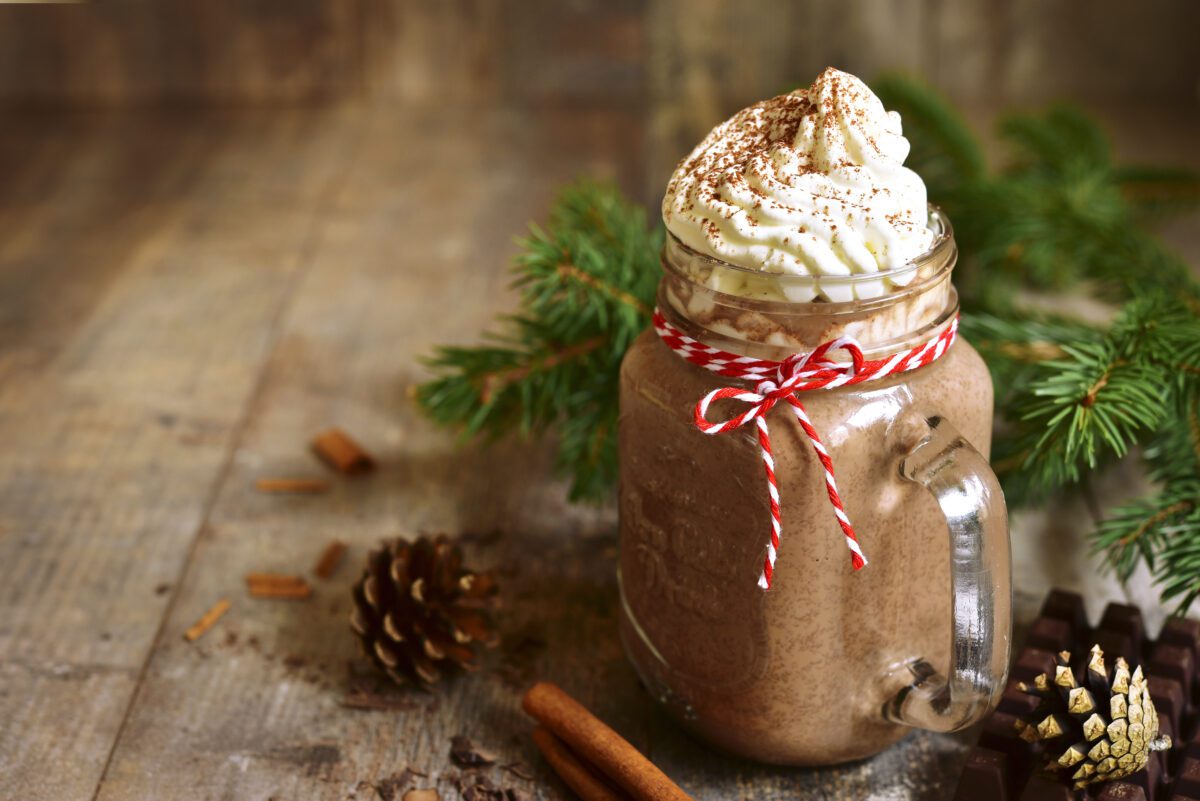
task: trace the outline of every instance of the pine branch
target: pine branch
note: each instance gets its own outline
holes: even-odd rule
[[[1106,137],[1093,121],[1070,107],[1056,107],[1043,114],[1006,115],[999,123],[1000,135],[1010,148],[1006,168],[988,174],[971,131],[949,105],[920,84],[892,76],[875,83],[886,104],[900,112],[913,149],[908,163],[926,178],[930,199],[944,208],[954,222],[962,259],[955,275],[965,310],[1010,314],[1019,311],[1014,297],[1017,289],[1066,289],[1088,281],[1105,297],[1122,303],[1148,287],[1195,295],[1196,286],[1184,264],[1137,226],[1150,207],[1162,215],[1195,207],[1200,201],[1200,180],[1187,171],[1152,167],[1129,168],[1113,165]],[[1143,187],[1149,199],[1146,203],[1128,200],[1134,187]],[[1174,202],[1158,202],[1169,196]]]
[[[1100,333],[1094,327],[1072,320],[1047,315],[1043,316],[1000,315],[981,312],[964,316],[960,322],[960,331],[984,358],[991,372],[999,408],[1010,408],[1014,397],[1023,387],[1027,387],[1041,371],[1041,363],[1064,359],[1067,355],[1062,343],[1093,339]]]
[[[1189,337],[1200,335],[1196,319],[1176,300],[1150,296],[1130,303],[1105,334],[1077,332],[1073,343],[1060,345],[1068,358],[1039,363],[1032,371],[1028,386],[1005,399],[1017,431],[1011,468],[1019,468],[1012,484],[1017,498],[1043,498],[1064,487],[1078,483],[1085,473],[1096,469],[1103,461],[1121,457],[1159,428],[1171,412],[1180,367],[1200,356],[1200,350]]]
[[[1124,198],[1140,222],[1145,223],[1193,209],[1200,204],[1200,176],[1193,171],[1177,168],[1138,165],[1115,168],[1114,177],[1120,187]]]
[[[1162,596],[1163,601],[1174,601],[1178,612],[1183,613],[1200,595],[1200,510],[1200,487],[1193,487],[1189,498],[1178,503],[1187,505],[1187,510],[1158,524],[1163,544],[1154,569],[1155,580],[1163,587]]]
[[[1000,135],[1013,147],[1013,169],[1020,172],[1041,172],[1062,178],[1091,175],[1096,176],[1103,175],[1110,167],[1110,145],[1102,130],[1090,119],[1074,108],[1058,104],[1040,115],[1014,114],[1003,117],[999,124]]]
[[[607,339],[602,336],[597,336],[579,343],[538,354],[529,354],[522,364],[498,371],[491,371],[479,376],[479,395],[481,402],[485,405],[491,402],[499,392],[519,382],[530,379],[535,373],[544,373],[554,368],[585,356],[603,345]]]
[[[1123,582],[1128,580],[1139,562],[1143,561],[1154,571],[1156,554],[1161,551],[1166,538],[1174,531],[1173,526],[1196,511],[1199,487],[1189,486],[1158,493],[1115,507],[1098,528],[1092,542],[1094,552],[1103,556]]]
[[[560,264],[557,268],[559,275],[564,278],[580,283],[587,289],[596,291],[631,308],[642,316],[649,317],[653,314],[651,307],[624,290],[602,281],[593,275],[570,264]]]
[[[619,362],[633,340],[648,325],[659,272],[657,258],[661,243],[659,232],[647,226],[645,212],[627,201],[611,186],[582,182],[565,188],[552,209],[546,227],[531,226],[531,234],[518,242],[522,250],[516,259],[514,285],[520,294],[521,313],[503,319],[501,332],[488,336],[492,345],[439,348],[427,363],[437,377],[417,388],[417,402],[434,422],[461,429],[465,436],[499,437],[513,431],[527,436],[552,431],[558,436],[558,471],[572,478],[571,498],[597,500],[605,498],[616,479],[616,403]]]
[[[996,386],[999,431],[993,459],[1011,502],[1030,503],[1071,487],[1141,445],[1148,475],[1163,488],[1115,509],[1095,533],[1094,544],[1124,580],[1140,561],[1152,567],[1166,597],[1190,603],[1200,587],[1200,501],[1194,488],[1200,473],[1200,366],[1199,289],[1187,266],[1138,225],[1149,219],[1194,207],[1200,202],[1200,179],[1185,170],[1114,165],[1106,138],[1091,119],[1060,106],[1040,115],[1012,115],[1000,120],[1000,135],[1010,148],[1007,166],[994,174],[972,167],[928,184],[931,200],[942,205],[954,221],[963,258],[955,275],[964,306],[963,331],[988,362]],[[932,101],[921,98],[922,89],[909,85],[888,100],[901,111],[918,165],[954,164],[962,150],[956,143],[967,133],[959,120]],[[1084,287],[1125,308],[1107,331],[1028,313],[1017,299],[1019,291]]]
[[[445,426],[461,428],[466,435],[498,436],[513,430],[525,435],[544,430],[553,424],[559,412],[555,399],[563,388],[569,388],[578,374],[605,366],[596,361],[597,346],[584,348],[581,343],[563,345],[553,340],[553,333],[529,318],[511,318],[508,324],[520,334],[510,332],[505,336],[488,336],[498,344],[468,348],[440,347],[426,363],[441,376],[418,387],[416,399],[430,418]]]

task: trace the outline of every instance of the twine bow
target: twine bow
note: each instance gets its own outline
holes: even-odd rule
[[[693,421],[699,430],[710,435],[726,433],[753,421],[757,428],[759,446],[766,475],[772,527],[759,584],[764,589],[770,589],[781,536],[780,500],[766,414],[781,401],[789,406],[809,440],[824,471],[827,494],[851,555],[852,568],[859,570],[867,563],[837,488],[832,460],[797,395],[802,392],[848,386],[919,368],[941,357],[956,337],[957,317],[937,336],[915,347],[876,361],[867,361],[858,340],[845,336],[823,343],[810,352],[793,354],[781,361],[756,359],[726,352],[703,344],[687,336],[666,321],[660,310],[655,309],[654,326],[661,339],[675,352],[690,362],[727,377],[755,382],[753,390],[728,386],[712,390],[696,404]],[[750,404],[741,414],[719,422],[710,421],[707,415],[712,402],[725,399]],[[848,363],[835,361],[828,355],[834,351],[844,351],[851,357]]]

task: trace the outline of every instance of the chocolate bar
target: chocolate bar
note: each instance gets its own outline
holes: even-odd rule
[[[1131,605],[1109,604],[1095,629],[1089,626],[1081,595],[1055,589],[1049,593],[1012,667],[1008,684],[997,707],[983,722],[978,743],[970,752],[953,799],[959,801],[1200,801],[1200,621],[1172,617],[1164,626],[1157,641],[1149,641],[1141,611]],[[1086,656],[1093,644],[1099,644],[1106,655],[1121,656],[1142,667],[1148,678],[1149,691],[1159,715],[1161,732],[1171,736],[1175,745],[1170,751],[1152,753],[1147,769],[1118,781],[1089,786],[1085,791],[1075,791],[1059,777],[1043,772],[1035,746],[1019,736],[1014,723],[1031,715],[1039,700],[1017,688],[1018,682],[1030,682],[1041,672],[1053,676],[1055,655],[1064,649],[1072,653],[1072,664]]]

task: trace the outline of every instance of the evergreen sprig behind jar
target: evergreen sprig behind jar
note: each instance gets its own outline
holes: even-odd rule
[[[927,206],[921,179],[902,165],[908,149],[898,122],[857,78],[829,69],[811,87],[752,106],[716,128],[676,170],[663,203],[667,234],[655,327],[634,343],[622,364],[619,432],[622,638],[645,684],[690,728],[726,750],[766,762],[815,765],[861,758],[886,748],[912,726],[948,731],[972,724],[998,700],[1007,671],[1011,597],[1007,524],[1003,498],[985,458],[991,442],[992,388],[986,367],[970,345],[955,336],[958,300],[950,280],[957,253],[949,221]]]

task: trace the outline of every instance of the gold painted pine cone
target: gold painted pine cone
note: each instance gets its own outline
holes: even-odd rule
[[[361,578],[353,587],[354,606],[350,622],[367,656],[398,684],[433,685],[447,672],[478,669],[479,645],[494,646],[498,640],[488,610],[495,605],[497,586],[491,574],[463,570],[461,549],[442,534],[435,538],[421,537],[411,543],[403,539],[386,540],[370,553]]]
[[[1151,751],[1171,749],[1171,738],[1159,734],[1159,719],[1140,666],[1131,672],[1125,659],[1118,656],[1112,669],[1107,669],[1101,647],[1094,645],[1091,650],[1084,685],[1079,685],[1069,664],[1070,652],[1059,653],[1054,677],[1040,674],[1032,684],[1019,683],[1020,690],[1040,697],[1041,702],[1028,721],[1019,719],[1016,726],[1021,737],[1031,743],[1042,743],[1049,759],[1044,768],[1067,778],[1077,790],[1093,784],[1124,778],[1146,768]]]

